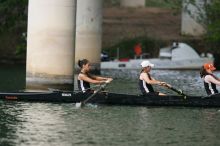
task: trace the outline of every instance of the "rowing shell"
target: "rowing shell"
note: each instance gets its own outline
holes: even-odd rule
[[[94,96],[91,100],[88,101],[88,103],[102,104],[109,105],[119,105],[140,106],[179,106],[200,107],[220,107],[220,94],[216,94],[211,96],[204,97],[200,96],[188,96],[185,98],[181,96],[176,96],[172,95],[166,96],[148,96],[136,95],[128,94],[112,93],[104,92]],[[89,97],[92,94],[86,94],[79,92],[71,92],[56,91],[52,92],[22,92],[4,93],[0,93],[0,100],[20,101],[35,102],[68,103],[77,103],[82,101]]]

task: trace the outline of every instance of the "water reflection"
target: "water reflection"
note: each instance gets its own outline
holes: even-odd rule
[[[3,146],[11,145],[15,145],[16,142],[13,140],[18,140],[18,138],[15,134],[17,130],[17,125],[18,127],[21,123],[23,121],[16,116],[19,115],[20,115],[24,109],[20,108],[19,104],[17,104],[13,102],[8,102],[6,103],[2,101],[0,101],[0,145],[5,145]]]
[[[216,109],[188,108],[162,108],[147,107],[100,106],[93,108],[88,107],[81,109],[74,108],[74,104],[54,104],[32,103],[23,103],[1,102],[0,114],[1,120],[0,124],[1,134],[1,138],[0,145],[60,145],[120,145],[124,146],[129,145],[187,145],[216,145],[220,144],[218,139],[220,136],[219,132],[220,112]]]
[[[25,74],[26,76],[25,66],[23,65],[6,65],[0,65],[0,91],[14,91],[21,90],[25,89]]]

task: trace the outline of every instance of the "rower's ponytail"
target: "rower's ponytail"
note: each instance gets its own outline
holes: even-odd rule
[[[200,71],[200,77],[202,78],[209,74],[204,67],[203,65]]]
[[[82,68],[84,64],[85,66],[89,61],[86,59],[81,59],[83,60],[78,60],[78,65],[81,69]]]

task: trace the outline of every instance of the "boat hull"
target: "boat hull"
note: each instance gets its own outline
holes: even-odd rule
[[[216,94],[211,96],[204,97],[198,96],[190,96],[186,97],[178,96],[150,96],[134,95],[126,94],[110,93],[104,92],[99,94],[98,94],[89,100],[88,103],[102,104],[109,105],[114,105],[141,106],[178,106],[199,107],[220,107],[220,94]],[[80,92],[44,92],[40,93],[36,92],[16,92],[12,93],[0,93],[0,99],[2,100],[15,101],[38,102],[60,103],[75,103],[83,101],[88,98],[91,94],[84,94]]]

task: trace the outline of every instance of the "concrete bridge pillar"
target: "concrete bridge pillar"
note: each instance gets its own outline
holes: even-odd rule
[[[63,88],[68,89],[72,89],[73,77],[74,53],[74,38],[75,28],[74,30],[75,22],[75,0],[29,0],[28,25],[27,48],[26,78],[26,89],[41,89],[54,88],[61,89]]]
[[[122,7],[145,7],[145,0],[120,0],[120,3]]]
[[[77,3],[77,14],[76,35],[76,47],[75,58],[76,64],[80,58],[81,59],[85,58],[89,60],[92,64],[95,70],[100,70],[100,58],[102,42],[102,18],[103,0],[78,0]]]
[[[199,21],[200,18],[198,17],[200,17],[202,16],[200,15],[205,13],[203,7],[204,9],[204,1],[200,0],[195,0],[195,5],[189,4],[188,1],[190,0],[183,0],[182,7],[182,18],[181,33],[184,35],[196,36],[200,36],[204,34],[206,31],[204,27]]]

